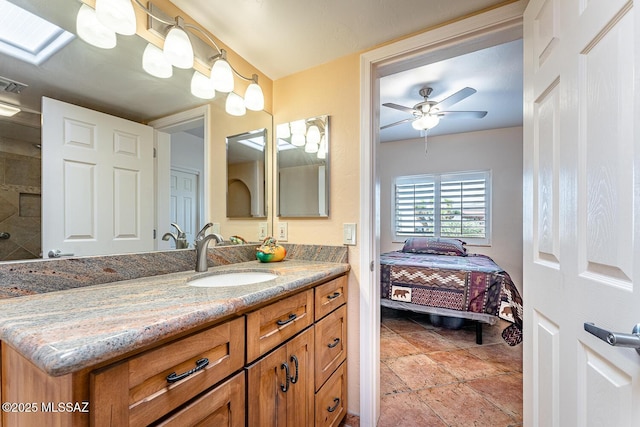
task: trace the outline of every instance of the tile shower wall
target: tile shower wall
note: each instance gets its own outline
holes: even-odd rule
[[[9,233],[10,237],[6,239],[0,238],[0,261],[40,258],[41,250],[41,151],[33,145],[40,140],[34,142],[32,137],[29,141],[15,139],[0,135],[0,233]]]

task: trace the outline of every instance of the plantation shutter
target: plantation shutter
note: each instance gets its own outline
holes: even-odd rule
[[[468,175],[461,175],[443,176],[441,180],[439,201],[440,211],[440,235],[444,237],[454,237],[487,238],[487,216],[488,212],[487,181],[484,174],[470,174]]]
[[[396,180],[395,191],[395,231],[396,235],[407,236],[433,236],[435,233],[435,183],[433,178],[422,179],[408,178]]]

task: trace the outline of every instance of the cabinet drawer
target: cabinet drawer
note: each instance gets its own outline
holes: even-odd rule
[[[347,372],[346,367],[346,363],[344,361],[315,396],[315,427],[321,427],[338,426],[346,414],[347,408],[347,392],[346,388],[347,380],[346,376]]]
[[[315,389],[318,390],[345,359],[346,355],[347,314],[346,305],[344,305],[330,314],[317,323],[315,327]]]
[[[244,363],[244,319],[238,318],[133,357],[121,363],[91,373],[90,380],[91,406],[90,410],[92,425],[98,426],[105,425],[121,426],[130,425],[146,425],[160,418],[242,367]]]
[[[247,362],[251,362],[266,352],[276,347],[284,341],[313,324],[313,289],[309,290],[289,297],[246,315],[246,321],[247,335],[246,339],[247,355]]]
[[[315,320],[317,321],[339,307],[347,302],[347,286],[348,282],[346,276],[342,276],[315,288]]]
[[[181,410],[165,420],[157,424],[157,426],[168,427],[199,426],[212,426],[245,427],[245,374],[242,372],[232,378],[187,405]]]

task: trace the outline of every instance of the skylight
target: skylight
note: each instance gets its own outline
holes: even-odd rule
[[[41,64],[71,41],[76,36],[59,27],[5,0],[0,0],[0,53],[5,54],[26,62],[36,65]]]

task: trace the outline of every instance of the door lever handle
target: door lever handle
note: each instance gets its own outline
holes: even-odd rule
[[[48,253],[48,257],[51,258],[56,258],[73,256],[75,255],[72,253],[60,253],[62,252],[58,249],[54,250],[50,250]]]
[[[640,353],[640,323],[634,326],[631,334],[612,332],[606,330],[598,327],[594,324],[587,321],[584,325],[584,330],[613,346],[635,348],[639,355]]]

